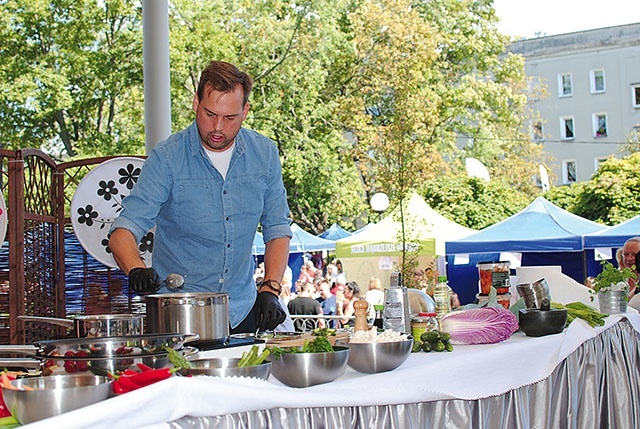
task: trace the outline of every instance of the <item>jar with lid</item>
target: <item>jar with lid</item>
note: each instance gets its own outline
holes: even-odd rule
[[[418,341],[423,333],[438,329],[438,324],[435,312],[421,312],[414,316],[411,320],[411,330],[414,341]]]

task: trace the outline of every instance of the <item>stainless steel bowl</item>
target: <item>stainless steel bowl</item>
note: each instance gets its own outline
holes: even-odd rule
[[[392,342],[368,343],[349,343],[350,354],[349,354],[348,365],[355,370],[364,373],[376,373],[388,371],[395,369],[405,361],[411,352],[414,340],[410,338],[405,340]]]
[[[257,366],[237,367],[240,358],[227,358],[221,357],[219,358],[199,359],[191,360],[192,368],[181,368],[178,372],[182,375],[188,376],[205,375],[221,377],[253,377],[265,380],[269,377],[271,369],[271,364],[268,360]]]
[[[279,358],[274,357],[271,359],[272,365],[271,371],[275,378],[284,384],[291,387],[307,387],[333,381],[344,373],[349,355],[349,348],[336,346],[334,352],[314,353],[289,353],[281,355]]]
[[[12,385],[19,389],[26,387],[34,390],[21,390],[3,389],[4,400],[12,415],[23,425],[54,416],[102,401],[108,398],[111,393],[111,384],[107,377],[88,375],[61,375],[59,376],[24,378],[12,381]]]

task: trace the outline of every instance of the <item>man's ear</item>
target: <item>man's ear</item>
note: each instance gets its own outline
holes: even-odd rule
[[[192,103],[192,108],[194,112],[197,112],[197,110],[199,103],[198,97],[197,93],[194,93],[194,95]]]

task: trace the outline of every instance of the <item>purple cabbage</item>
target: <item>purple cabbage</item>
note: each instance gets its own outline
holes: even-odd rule
[[[491,344],[500,342],[507,339],[518,330],[518,319],[512,312],[502,307],[485,307],[471,309],[455,311],[449,313],[443,316],[440,327],[442,331],[449,333],[451,336],[450,342],[453,344]]]

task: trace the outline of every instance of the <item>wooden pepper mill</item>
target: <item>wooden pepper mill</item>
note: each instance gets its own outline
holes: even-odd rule
[[[368,322],[368,308],[369,304],[364,298],[360,298],[354,302],[354,307],[355,321],[354,332],[363,330],[366,331],[369,329]]]

